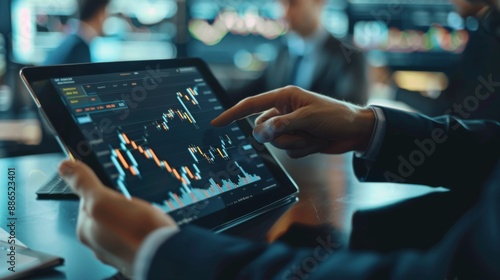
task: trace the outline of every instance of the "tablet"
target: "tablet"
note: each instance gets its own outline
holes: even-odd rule
[[[126,196],[144,199],[172,216],[179,225],[192,223],[219,231],[295,200],[298,190],[296,186],[267,148],[253,140],[250,122],[243,120],[223,128],[212,127],[209,122],[234,104],[201,59],[186,59],[83,64],[25,68],[21,70],[21,75],[43,117],[47,119],[67,155],[85,162],[94,170],[103,183],[121,192]]]

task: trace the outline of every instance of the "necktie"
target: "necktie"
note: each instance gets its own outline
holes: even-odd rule
[[[291,72],[288,83],[291,85],[297,85],[297,81],[298,77],[300,74],[299,68],[300,68],[302,60],[303,60],[303,55],[299,55],[295,57],[292,64]]]

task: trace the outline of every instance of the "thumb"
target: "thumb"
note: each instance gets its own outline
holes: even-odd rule
[[[289,114],[272,117],[261,123],[256,126],[253,131],[253,135],[256,140],[261,143],[271,142],[278,137],[284,134],[291,134],[301,130],[305,130],[305,120],[299,117],[300,110],[298,110]]]
[[[101,182],[91,168],[86,165],[80,161],[70,161],[68,160],[61,163],[59,167],[59,174],[65,181],[73,190],[77,195],[83,198],[87,198],[94,195],[98,191],[104,187]]]

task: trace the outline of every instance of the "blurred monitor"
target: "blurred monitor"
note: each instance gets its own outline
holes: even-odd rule
[[[213,64],[221,64],[232,65],[243,71],[261,71],[267,63],[275,58],[277,49],[277,40],[287,32],[287,25],[282,19],[283,11],[278,1],[241,1],[221,0],[217,1],[199,0],[189,0],[187,8],[187,27],[191,39],[187,46],[187,55],[202,57]]]
[[[457,63],[469,40],[469,31],[478,30],[478,21],[472,18],[464,19],[455,11],[449,0],[403,0],[399,1],[379,0],[349,0],[350,33],[352,34],[354,44],[360,48],[369,52],[369,57],[373,65],[382,65],[386,64],[394,68],[406,69],[441,70],[451,67]]]
[[[441,70],[452,67],[458,62],[469,40],[469,32],[478,29],[478,23],[474,18],[462,19],[448,0],[403,0],[399,1],[387,0],[327,0],[324,9],[322,19],[323,26],[334,36],[341,40],[350,42],[367,52],[371,65],[388,65],[396,69]],[[190,56],[202,56],[212,63],[231,65],[243,71],[259,71],[266,67],[267,62],[275,58],[279,39],[289,31],[282,18],[284,12],[278,1],[220,0],[215,1],[203,0],[188,0],[187,22],[190,39],[186,52]]]
[[[108,10],[111,16],[107,20],[104,25],[104,29],[105,37],[99,38],[92,43],[91,50],[94,61],[101,61],[139,60],[154,59],[169,59],[177,56],[177,49],[174,42],[178,32],[177,24],[178,10],[178,3],[174,0],[112,0]]]
[[[176,20],[178,7],[176,0],[112,0],[108,8],[109,17],[104,26],[105,36],[95,39],[91,45],[92,61],[98,62],[103,61],[137,60],[146,59],[163,59],[175,57],[178,52],[173,40],[177,34]],[[12,0],[11,10],[12,14],[13,50],[12,57],[15,62],[22,64],[39,64],[43,62],[49,53],[59,45],[69,33],[74,32],[77,25],[76,15],[78,6],[76,0]]]
[[[77,9],[76,1],[68,0],[12,0],[11,7],[12,31],[13,36],[12,41],[13,46],[12,51],[13,60],[18,63],[23,64],[39,64],[43,62],[49,51],[57,47],[65,37],[65,33],[70,33],[69,21]]]
[[[283,18],[284,12],[278,0],[220,0],[216,1],[202,0],[188,0],[187,17],[189,34],[191,38],[187,48],[187,55],[192,56],[201,56],[213,64],[222,64],[231,65],[242,71],[260,71],[267,66],[268,62],[274,60],[277,54],[279,41],[288,31],[288,27]],[[348,5],[347,0],[327,0],[322,18],[323,24],[328,31],[338,38],[348,37],[349,25],[347,10]]]

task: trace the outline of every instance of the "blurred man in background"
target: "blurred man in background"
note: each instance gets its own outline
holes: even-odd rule
[[[110,1],[111,0],[79,0],[78,4],[79,12],[79,23],[78,28],[75,33],[69,35],[60,46],[49,55],[44,64],[47,65],[61,64],[82,63],[91,62],[90,44],[92,40],[99,36],[103,36],[103,25],[107,15],[106,8]]]
[[[435,100],[422,96],[418,93],[408,92],[401,90],[398,99],[407,103],[419,111],[430,116],[438,116],[444,114],[450,114],[463,119],[487,119],[500,120],[500,96],[494,89],[500,81],[500,40],[494,36],[496,32],[494,21],[498,21],[491,13],[499,13],[487,5],[487,1],[452,0],[457,12],[465,19],[472,16],[481,19],[481,25],[477,30],[469,31],[470,38],[458,64],[454,67],[453,71],[449,76],[449,85]],[[494,0],[490,2],[494,4]]]
[[[275,61],[270,63],[260,78],[232,94],[236,101],[269,90],[288,85],[294,85],[335,98],[352,102],[356,104],[366,104],[368,99],[364,57],[360,52],[331,36],[321,25],[321,17],[325,0],[280,0],[285,12],[285,18],[288,23],[290,31],[286,37]]]
[[[500,42],[494,33],[500,34],[495,31],[495,27],[490,26],[490,19],[497,17],[491,15],[498,12],[491,8],[482,1],[452,0],[459,14],[463,17],[475,16],[482,20],[480,28],[476,31],[470,32],[470,40],[465,50],[461,61],[457,69],[450,78],[450,86],[439,97],[436,101],[437,106],[432,115],[446,114],[451,109],[451,114],[461,118],[470,119],[491,119],[500,121],[500,96],[496,89],[500,83]],[[458,110],[455,104],[464,105],[464,110]],[[494,4],[494,0],[490,1]]]

